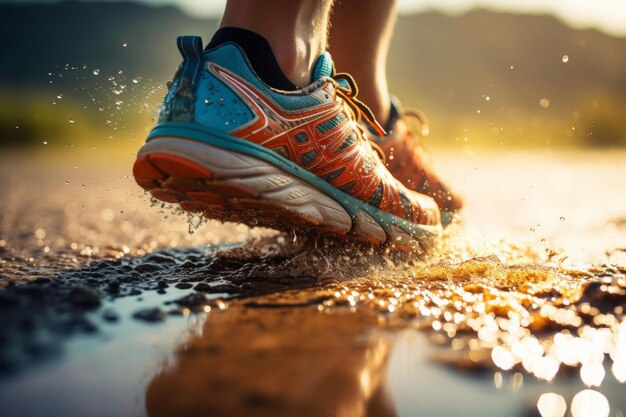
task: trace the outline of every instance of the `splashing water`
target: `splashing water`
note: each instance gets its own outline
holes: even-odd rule
[[[202,224],[204,219],[201,215],[193,213],[188,213],[188,233],[191,234],[195,233]]]

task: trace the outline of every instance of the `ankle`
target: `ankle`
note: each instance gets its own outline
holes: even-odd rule
[[[318,43],[313,40],[306,40],[295,36],[287,40],[284,38],[276,38],[270,35],[268,41],[272,47],[273,52],[280,67],[291,82],[300,88],[310,84],[312,76],[312,70],[317,59],[325,50],[325,46]]]
[[[391,117],[391,100],[386,83],[382,86],[377,83],[373,83],[368,79],[364,79],[361,83],[358,78],[356,80],[359,87],[359,99],[365,103],[370,109],[380,124],[388,131],[392,122]]]

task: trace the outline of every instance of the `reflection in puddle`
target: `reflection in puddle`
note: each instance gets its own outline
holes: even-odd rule
[[[355,314],[349,311],[327,312],[309,308],[284,309],[276,308],[232,308],[210,314],[201,336],[193,336],[177,350],[173,361],[149,383],[146,396],[146,405],[149,416],[192,416],[203,415],[248,416],[282,415],[287,416],[390,416],[394,415],[382,386],[389,343],[386,335],[371,331],[379,319],[373,314]]]

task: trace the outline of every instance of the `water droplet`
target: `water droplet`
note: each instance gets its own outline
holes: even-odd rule
[[[610,407],[607,398],[599,392],[587,389],[588,390],[583,390],[576,394],[573,399],[571,405],[571,410],[573,417],[608,417],[610,412]]]
[[[613,374],[617,380],[621,383],[626,383],[626,360],[625,360],[620,357],[615,361],[612,366],[612,370]]]
[[[56,99],[60,99],[58,100],[62,99],[63,95],[62,94],[58,94],[56,97],[58,98]]]
[[[588,386],[600,386],[605,375],[605,371],[604,366],[600,363],[584,363],[581,367],[580,372],[581,380]]]
[[[100,70],[97,68],[96,67],[93,71],[93,75],[97,76],[98,75],[100,74]]]
[[[133,78],[132,81],[134,84],[138,84],[140,81],[140,79],[138,78]]]
[[[490,101],[490,96],[486,96],[485,99],[486,101]]]
[[[46,145],[49,143],[47,141],[43,141],[43,144]]]
[[[65,181],[65,185],[70,185],[70,182],[69,181]]]
[[[550,100],[546,98],[541,98],[539,102],[539,103],[542,108],[546,108],[546,109],[550,107]]]
[[[560,217],[560,221],[564,222],[565,221],[565,217]]]
[[[73,119],[69,119],[69,123],[72,124],[76,123],[75,122],[75,120]]]
[[[504,370],[508,370],[512,368],[515,364],[515,360],[514,356],[511,352],[504,348],[500,346],[496,346],[491,352],[491,356],[494,363],[497,367]]]
[[[562,60],[563,63],[567,63],[569,60],[569,56],[567,55],[563,55]]]
[[[495,372],[494,375],[494,386],[499,389],[502,387],[503,377],[501,373],[499,372]]]
[[[540,413],[541,417],[563,417],[566,411],[567,407],[565,400],[561,395],[554,393],[545,393],[540,396],[537,405],[537,407]]]
[[[126,43],[125,41],[122,45],[123,47],[127,47],[128,45],[127,41]]]
[[[188,222],[189,228],[188,230],[189,234],[193,234],[199,228],[202,223],[203,219],[201,215],[189,213],[188,216]]]

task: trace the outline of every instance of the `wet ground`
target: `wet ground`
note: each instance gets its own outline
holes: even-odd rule
[[[0,157],[2,207],[0,217],[0,416],[100,415],[337,416],[624,416],[626,371],[626,153],[615,152],[453,153],[436,155],[440,167],[468,200],[462,223],[451,226],[441,246],[424,259],[299,236],[189,219],[174,208],[150,201],[128,175],[131,158],[75,148],[56,156],[4,154]]]

